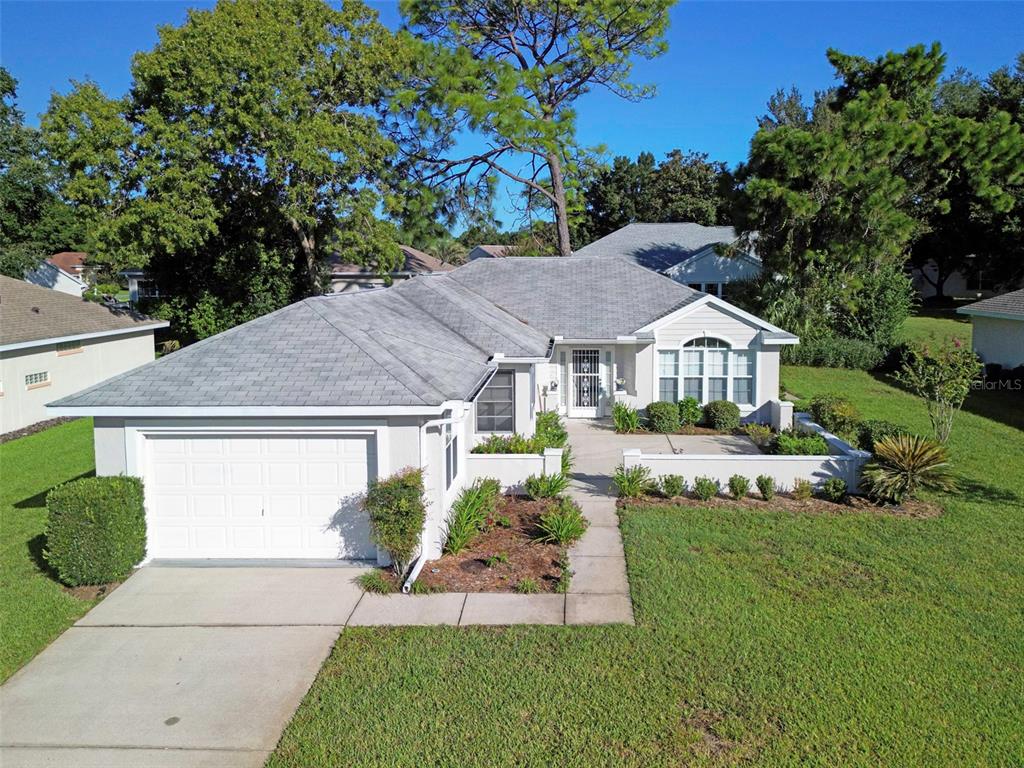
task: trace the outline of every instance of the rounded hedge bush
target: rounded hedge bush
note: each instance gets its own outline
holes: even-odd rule
[[[656,401],[649,404],[646,408],[647,420],[652,431],[662,433],[673,433],[678,431],[680,426],[679,419],[679,410],[677,404],[673,402]]]
[[[54,488],[47,496],[48,517],[44,557],[65,584],[72,586],[103,584],[125,579],[146,554],[146,532],[142,482],[137,477],[84,477]]]
[[[704,424],[713,429],[724,432],[730,432],[738,428],[740,423],[740,411],[738,405],[729,401],[722,400],[711,402],[704,406]]]

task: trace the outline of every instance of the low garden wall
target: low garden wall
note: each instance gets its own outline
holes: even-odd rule
[[[796,480],[805,479],[817,487],[832,477],[842,478],[851,492],[857,489],[862,466],[872,455],[855,448],[811,421],[807,414],[796,414],[795,425],[796,430],[822,435],[833,451],[833,455],[823,456],[733,454],[673,454],[645,453],[637,449],[623,450],[623,464],[627,469],[634,466],[646,466],[654,478],[664,475],[681,475],[691,485],[696,477],[706,476],[718,481],[725,488],[730,477],[739,474],[753,481],[759,475],[772,476],[780,490],[791,490]]]
[[[500,482],[503,491],[517,493],[522,491],[525,480],[532,475],[553,475],[561,472],[561,460],[563,448],[546,448],[543,454],[468,454],[466,462],[468,484],[480,478],[495,478]]]

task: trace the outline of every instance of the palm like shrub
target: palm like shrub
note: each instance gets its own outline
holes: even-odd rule
[[[948,471],[948,452],[942,444],[934,440],[915,435],[902,434],[884,438],[875,444],[875,457],[863,470],[862,483],[868,494],[874,499],[898,504],[908,498],[913,498],[920,489],[930,489],[944,491],[953,491],[957,485]]]
[[[577,505],[570,498],[562,497],[556,507],[550,511],[543,514],[538,525],[540,532],[539,540],[545,542],[554,542],[566,546],[578,540],[585,532],[588,524]]]
[[[463,550],[485,527],[489,515],[494,513],[501,486],[497,480],[490,478],[482,478],[463,490],[452,506],[451,517],[446,533],[444,551],[448,554],[456,554]]]
[[[566,475],[558,473],[551,475],[541,474],[540,476],[532,475],[527,478],[524,484],[527,495],[532,499],[552,498],[559,495],[568,487],[569,481]]]
[[[627,434],[636,432],[640,426],[640,415],[638,410],[630,407],[624,403],[618,402],[613,405],[612,415],[615,431],[621,434]]]
[[[627,469],[623,465],[619,465],[616,469],[613,476],[613,483],[617,490],[619,496],[630,498],[638,497],[652,489],[653,485],[650,475],[650,471],[647,467],[639,465]]]

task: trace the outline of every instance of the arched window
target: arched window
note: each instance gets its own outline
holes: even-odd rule
[[[693,397],[703,404],[717,400],[730,400],[740,405],[753,405],[754,390],[753,385],[754,359],[751,350],[732,350],[731,345],[723,339],[705,336],[693,339],[682,345],[682,360],[677,350],[659,350],[659,399],[673,402],[681,397]]]

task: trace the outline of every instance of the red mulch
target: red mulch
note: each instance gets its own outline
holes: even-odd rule
[[[713,509],[741,509],[764,512],[783,512],[832,515],[857,512],[888,516],[918,519],[934,518],[942,515],[942,508],[931,502],[912,500],[906,501],[901,505],[879,505],[862,496],[847,496],[843,502],[837,503],[818,497],[803,500],[794,498],[789,494],[777,494],[770,502],[757,497],[750,497],[740,500],[719,496],[707,501],[703,501],[689,497],[678,497],[671,499],[649,496],[638,499],[618,499],[619,506],[643,504],[649,506],[677,506]]]
[[[80,417],[60,417],[35,423],[20,429],[0,434],[0,444],[31,435],[45,430],[55,426],[75,420]]]
[[[540,543],[534,538],[539,517],[555,502],[548,500],[535,501],[512,497],[502,497],[489,527],[472,541],[471,545],[457,555],[444,555],[439,559],[425,563],[417,581],[425,587],[452,592],[514,592],[518,583],[525,578],[533,579],[541,592],[553,592],[562,573],[561,563],[565,552],[559,545]],[[506,560],[488,567],[485,560],[504,554]],[[508,528],[496,523],[506,516],[511,524]]]

